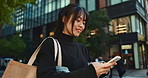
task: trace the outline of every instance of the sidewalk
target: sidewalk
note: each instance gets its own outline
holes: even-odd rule
[[[148,70],[148,69],[134,70],[136,69],[126,69],[126,72],[123,76],[123,78],[148,78],[148,76],[146,74]],[[115,68],[113,71],[113,78],[119,78],[118,73]]]
[[[146,73],[148,70],[148,69],[137,70],[133,69],[127,69],[125,74],[124,74],[122,78],[148,78],[148,75],[147,77]],[[115,68],[113,71],[113,77],[111,78],[119,78],[118,73]],[[1,71],[0,69],[0,78],[1,78],[1,77],[3,73],[2,69]],[[108,78],[108,77],[107,76],[107,78]]]

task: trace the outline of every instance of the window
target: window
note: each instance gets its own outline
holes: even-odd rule
[[[121,3],[121,0],[111,0],[111,5],[115,5],[116,4]]]
[[[95,0],[88,0],[88,11],[92,11],[95,10]]]
[[[65,0],[61,0],[61,7],[64,7],[65,5]]]
[[[40,16],[41,14],[41,8],[39,6],[37,12],[38,10],[37,14],[39,15],[36,16]]]
[[[110,6],[110,0],[106,0],[107,6]]]
[[[57,9],[60,9],[61,7],[61,0],[57,0]]]
[[[95,2],[95,0],[79,0],[79,3],[85,8],[89,11],[92,11],[96,9],[95,5],[96,7]]]
[[[21,25],[16,26],[16,31],[21,31],[23,28],[23,24],[19,24]]]
[[[140,30],[140,34],[143,35],[144,35],[143,31],[143,27],[142,20],[140,20],[140,25],[139,26]]]
[[[144,0],[138,0],[138,1],[142,6],[143,8],[144,6]]]
[[[67,6],[70,2],[70,0],[66,0],[66,4]]]
[[[136,24],[137,30],[137,32],[142,35],[144,35],[144,22],[141,20],[143,19],[137,16],[136,17],[136,22],[137,26]]]
[[[122,0],[122,2],[125,2],[130,0]]]
[[[19,9],[18,12],[19,12],[18,15],[19,16],[23,14],[24,14],[24,18],[23,16],[25,23],[24,21],[24,25],[26,28],[27,29],[34,27],[40,26],[41,25],[46,24],[50,22],[58,20],[56,19],[57,17],[57,11],[55,11],[63,7],[64,7],[70,3],[70,0],[37,0],[36,3],[38,5],[34,6],[30,4],[26,4],[27,8],[24,13],[20,13]],[[18,24],[20,23],[24,20],[21,20],[23,19],[19,20],[20,18],[19,17],[17,22]]]
[[[113,32],[114,34],[116,32],[116,28],[115,28],[117,25],[117,19],[115,19],[110,22],[111,26],[109,26],[109,31]]]
[[[79,1],[81,5],[85,8],[86,8],[86,0],[81,0]]]
[[[54,0],[52,3],[52,11],[55,11],[56,9],[56,2]]]
[[[63,8],[64,7],[70,3],[70,0],[58,0],[56,1],[57,3],[57,9]]]
[[[136,28],[136,32],[140,33],[139,25],[140,23],[138,17],[136,17],[136,25],[135,23]]]
[[[109,26],[109,31],[113,32],[115,34],[126,33],[130,33],[131,32],[130,19],[129,17],[121,17],[123,18],[114,19],[110,22],[111,26]]]
[[[129,1],[131,0],[106,0],[107,2],[107,6],[114,5],[124,2]]]

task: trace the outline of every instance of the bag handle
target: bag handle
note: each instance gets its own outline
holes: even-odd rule
[[[58,51],[56,51],[55,54],[58,55],[56,53],[58,52],[59,53],[58,56],[58,61],[57,66],[62,66],[62,58],[61,47],[58,41],[59,40],[56,40],[58,47]],[[55,62],[56,60],[56,56],[55,57]]]
[[[45,38],[37,48],[33,54],[32,55],[27,64],[28,65],[32,65],[34,62],[38,53],[39,53],[39,49],[40,50],[42,45],[46,39],[51,38],[53,40],[54,44],[55,56],[54,60],[56,61],[57,53],[58,55],[58,66],[62,66],[62,58],[61,51],[61,47],[58,41],[59,40],[57,40],[52,37],[49,37]],[[58,53],[59,51],[59,55]]]

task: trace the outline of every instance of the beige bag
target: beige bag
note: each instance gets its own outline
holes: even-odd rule
[[[28,63],[26,64],[21,63],[16,61],[10,60],[10,61],[5,71],[4,72],[3,76],[1,77],[4,78],[36,78],[36,71],[37,67],[36,66],[32,66],[33,62],[34,62],[39,51],[41,47],[41,46],[43,43],[47,38],[45,38],[35,51],[31,57]],[[58,54],[58,66],[61,66],[61,59],[62,61],[61,57],[62,59],[61,55],[62,57],[61,53],[57,53],[59,51],[57,49],[59,46],[58,40],[57,42],[54,38],[51,37],[47,37],[50,38],[52,38],[54,43],[55,55],[55,60],[57,55]],[[57,44],[58,42],[58,46]]]

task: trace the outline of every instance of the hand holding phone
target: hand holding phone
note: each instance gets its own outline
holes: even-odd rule
[[[116,56],[113,58],[109,61],[108,60],[109,63],[114,62],[116,62],[120,60],[122,58],[120,56]]]

